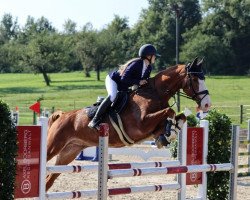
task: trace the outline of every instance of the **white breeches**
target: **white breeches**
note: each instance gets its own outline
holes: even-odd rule
[[[111,79],[109,75],[107,75],[105,80],[105,84],[107,92],[110,97],[110,99],[113,103],[117,95],[117,86],[116,82]]]

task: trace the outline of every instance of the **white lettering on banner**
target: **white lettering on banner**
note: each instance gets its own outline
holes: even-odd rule
[[[197,164],[196,160],[197,162],[197,131],[193,130],[192,133],[192,141],[191,150],[192,148],[191,157],[191,165],[195,165]],[[197,178],[197,173],[193,172],[195,173],[192,173],[190,174],[190,178],[192,182],[195,182]]]
[[[31,183],[29,179],[30,179],[31,167],[31,161],[30,163],[31,155],[31,138],[32,134],[30,130],[24,130],[23,143],[24,141],[23,148],[23,164],[22,168],[23,174],[23,179],[24,179],[22,183],[21,189],[24,194],[28,194],[31,189]]]

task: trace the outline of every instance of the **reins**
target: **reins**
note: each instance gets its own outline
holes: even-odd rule
[[[202,71],[200,72],[189,72],[187,66],[186,68],[189,79],[189,83],[192,90],[194,94],[192,97],[190,97],[185,94],[181,92],[180,91],[180,95],[184,97],[189,99],[196,100],[199,105],[201,101],[208,95],[209,95],[209,91],[207,90],[205,90],[198,92],[195,91],[193,85],[192,81],[191,74],[198,74],[198,78],[200,79],[204,78],[205,80],[204,75]],[[198,96],[204,94],[202,98],[201,99],[197,99]]]
[[[204,75],[202,71],[201,72],[189,71],[189,66],[188,64],[185,68],[188,76],[189,82],[189,86],[192,90],[194,95],[191,97],[187,95],[183,92],[179,91],[180,96],[184,97],[188,99],[195,100],[199,105],[203,99],[208,95],[209,95],[209,91],[208,90],[204,90],[199,92],[196,92],[194,88],[191,75],[193,74],[199,78],[200,79],[201,79],[205,76]],[[172,98],[174,99],[174,103],[171,105],[169,105],[169,107],[173,107],[176,103],[177,102],[176,99],[175,94],[176,96],[177,91],[175,92],[170,91],[172,90],[167,89],[165,92],[165,94],[167,94]],[[147,80],[149,81],[148,83],[152,88],[156,88],[155,79],[155,77],[153,77]],[[202,98],[196,98],[200,95],[203,95]]]

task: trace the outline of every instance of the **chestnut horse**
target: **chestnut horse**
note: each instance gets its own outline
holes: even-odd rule
[[[196,58],[192,64],[172,66],[162,71],[155,75],[155,77],[149,79],[146,85],[138,89],[130,94],[129,101],[127,105],[120,114],[126,134],[137,143],[151,137],[157,138],[161,134],[165,132],[166,118],[180,118],[184,121],[186,120],[185,116],[175,116],[175,112],[170,106],[168,102],[171,97],[175,95],[177,91],[181,89],[185,92],[186,96],[196,101],[198,107],[204,111],[207,111],[211,104],[209,95],[204,82],[204,75],[201,67],[202,61],[198,62]],[[56,112],[49,118],[49,122],[47,144],[47,161],[57,155],[55,165],[66,165],[73,161],[82,149],[93,146],[98,146],[99,134],[97,130],[88,128],[89,119],[86,113],[86,109],[64,112]],[[103,120],[104,122],[109,124],[109,146],[114,147],[121,147],[126,145],[119,139],[119,137],[106,115]],[[46,191],[50,188],[55,180],[60,174],[57,173],[48,175],[46,179]]]

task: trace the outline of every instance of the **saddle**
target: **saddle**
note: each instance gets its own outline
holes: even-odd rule
[[[114,128],[118,134],[122,142],[126,145],[130,145],[134,144],[134,141],[128,137],[128,136],[124,130],[122,122],[119,114],[121,113],[127,104],[131,93],[131,91],[119,91],[116,99],[108,110],[106,114],[106,115],[102,116],[102,119],[100,120],[101,122],[103,118],[108,114],[110,120]],[[104,98],[98,98],[97,102],[92,105],[84,109],[86,109],[87,116],[91,119],[95,116],[95,112],[96,113],[99,106],[102,102]]]
[[[110,114],[114,113],[120,114],[124,108],[127,104],[129,99],[130,91],[119,91],[115,100],[112,104],[110,108],[109,108],[107,113]],[[104,97],[98,97],[97,101],[91,106],[86,107],[87,116],[91,119],[95,116],[96,111],[97,111],[99,106],[102,102],[104,99]]]

